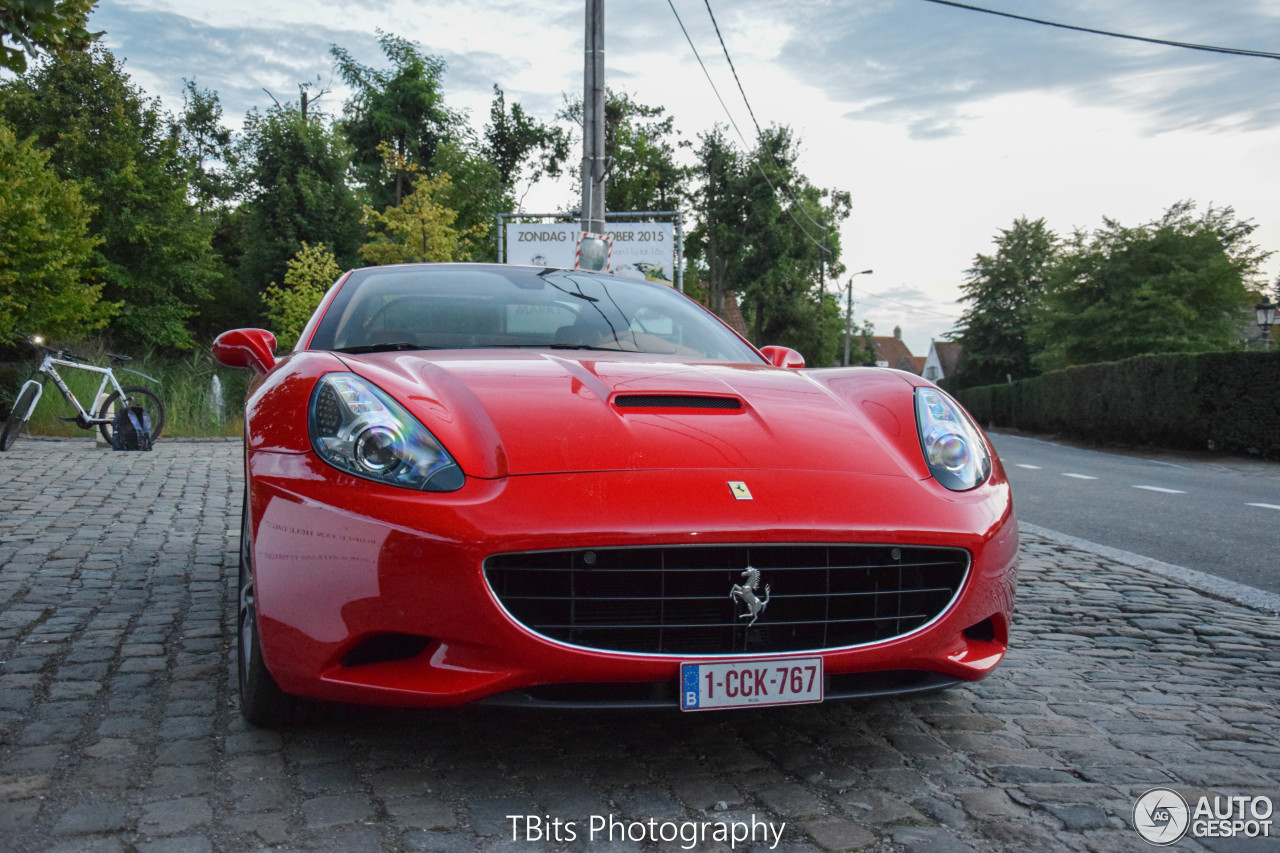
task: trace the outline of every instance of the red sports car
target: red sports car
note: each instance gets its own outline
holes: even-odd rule
[[[936,689],[988,675],[1005,654],[1014,596],[1017,529],[1008,481],[988,441],[960,406],[937,387],[910,373],[875,368],[805,369],[798,353],[782,347],[754,348],[706,309],[666,285],[581,271],[481,264],[423,264],[360,269],[346,274],[329,290],[292,351],[277,360],[270,332],[238,329],[219,336],[214,352],[223,363],[258,370],[245,407],[246,494],[241,546],[239,672],[242,713],[258,726],[288,724],[310,700],[413,706],[449,706],[478,701],[535,706],[663,706],[693,710],[777,705]]]

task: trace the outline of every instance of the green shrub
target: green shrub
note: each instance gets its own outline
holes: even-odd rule
[[[1258,454],[1280,460],[1280,354],[1231,352],[1223,353],[1141,356],[1117,362],[1074,367],[1010,384],[976,387],[956,392],[959,399],[981,423],[991,425],[1062,434],[1087,439],[1181,449],[1213,449]]]

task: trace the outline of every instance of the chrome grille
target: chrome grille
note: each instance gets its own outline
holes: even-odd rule
[[[917,630],[944,612],[961,588],[970,560],[963,549],[866,545],[746,545],[581,549],[496,555],[485,561],[486,578],[498,599],[513,617],[535,632],[555,640],[599,650],[671,654],[719,654],[784,652],[844,647],[891,639]],[[743,606],[729,597],[733,585],[744,583],[743,572],[750,566],[761,572],[757,593],[763,599],[768,584],[768,606],[751,627]]]

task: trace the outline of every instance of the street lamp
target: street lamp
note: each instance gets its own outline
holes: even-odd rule
[[[851,327],[852,307],[852,280],[856,275],[869,274],[873,273],[873,269],[868,269],[851,274],[847,284],[847,297],[846,318],[844,342],[844,347],[843,366],[848,366],[850,362]]]
[[[1270,302],[1269,297],[1264,295],[1263,301],[1255,306],[1257,324],[1262,330],[1265,351],[1270,349],[1270,328],[1276,324],[1276,315],[1277,305]]]

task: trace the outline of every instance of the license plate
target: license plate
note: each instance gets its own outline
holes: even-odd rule
[[[823,660],[819,656],[787,659],[754,659],[708,663],[681,663],[681,710],[692,711],[814,703],[823,701]]]

